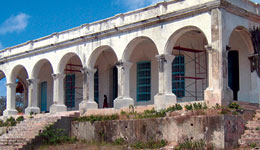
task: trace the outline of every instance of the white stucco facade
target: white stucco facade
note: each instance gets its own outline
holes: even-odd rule
[[[260,81],[255,71],[251,72],[248,56],[254,52],[250,36],[249,29],[260,25],[260,6],[246,0],[174,0],[166,2],[161,2],[151,6],[123,14],[89,24],[85,24],[69,30],[57,33],[2,50],[0,54],[0,69],[7,81],[7,105],[4,115],[16,114],[15,105],[16,84],[17,78],[24,83],[25,94],[25,98],[28,104],[25,113],[40,112],[41,108],[41,82],[47,82],[47,111],[53,113],[63,111],[79,109],[83,112],[89,109],[97,109],[103,107],[104,94],[108,96],[108,106],[117,108],[126,107],[130,105],[142,105],[155,104],[156,108],[160,109],[177,102],[200,100],[205,100],[208,105],[224,105],[233,100],[232,92],[228,85],[228,77],[227,68],[228,64],[226,47],[239,51],[239,71],[240,89],[238,93],[238,100],[254,103],[260,103]],[[206,73],[200,77],[204,79],[203,83],[196,86],[198,99],[188,98],[189,93],[185,90],[185,95],[180,101],[172,91],[172,63],[175,57],[181,54],[185,56],[185,76],[194,77],[195,67],[199,60]],[[147,61],[151,63],[150,88],[150,99],[146,101],[137,101],[137,62]],[[70,108],[65,105],[66,89],[64,91],[66,75],[75,73],[75,106]],[[205,56],[191,54],[187,56],[181,52],[173,50],[175,46],[179,46],[191,49],[197,49],[205,51]],[[95,96],[94,77],[98,70],[98,104],[94,101]],[[115,97],[113,71],[113,67],[117,67],[117,97]],[[194,92],[195,86],[191,85],[185,89]],[[185,81],[185,86],[193,83],[188,77]],[[188,63],[196,58],[196,63]],[[68,69],[68,64],[73,67]]]

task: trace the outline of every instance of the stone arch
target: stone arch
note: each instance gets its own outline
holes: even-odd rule
[[[52,71],[53,73],[53,67],[51,63],[48,59],[44,58],[45,59],[42,59],[36,62],[36,64],[34,66],[30,77],[33,78],[37,78],[38,77],[42,67],[45,63],[49,63]]]
[[[3,88],[5,88],[6,79],[6,75],[4,71],[5,70],[0,70],[0,82],[3,86],[2,90],[4,91],[1,91],[2,92],[0,93],[4,95],[1,95],[0,96],[3,96],[3,98],[6,93],[6,91],[7,90]],[[6,108],[6,101],[0,101],[0,116],[3,115],[3,112]],[[5,81],[4,79],[5,77]],[[3,92],[4,92],[5,92],[4,94]]]
[[[205,49],[205,45],[208,45],[208,41],[206,34],[199,27],[193,26],[186,26],[179,29],[174,32],[169,38],[164,49],[164,53],[176,56],[172,64],[172,91],[177,97],[178,101],[182,102],[193,101],[204,100],[204,94],[203,94],[205,90],[208,86],[208,61],[207,63],[208,58],[207,53]]]
[[[77,56],[80,60],[81,64],[84,65],[82,59],[77,53],[73,52],[68,52],[70,53],[66,53],[60,60],[58,64],[57,73],[63,73],[66,65],[67,63],[72,57]]]
[[[39,107],[41,112],[48,112],[50,109],[50,107],[53,103],[53,77],[51,76],[53,73],[53,67],[51,63],[48,59],[44,58],[39,60],[34,64],[32,71],[30,75],[30,79],[37,79],[38,81],[37,86],[35,86],[38,88],[33,91],[36,92],[37,92],[37,98],[33,99],[33,101],[37,101],[37,107]]]
[[[9,83],[15,83],[16,85],[16,92],[15,90],[16,96],[17,96],[20,98],[20,102],[16,97],[16,102],[19,101],[19,106],[21,110],[19,111],[24,111],[28,104],[28,84],[26,80],[27,80],[29,76],[27,70],[23,65],[19,64],[14,67],[11,72],[10,79]],[[19,93],[21,94],[16,94]]]
[[[114,100],[117,96],[118,91],[117,74],[117,67],[115,66],[118,61],[117,55],[112,47],[105,45],[97,48],[93,51],[89,58],[88,63],[87,65],[89,69],[96,69],[96,71],[94,74],[94,100],[98,103],[98,107],[101,108],[104,106],[104,100],[105,94],[107,97],[107,107],[113,107],[114,103]]]
[[[122,60],[124,62],[129,62],[131,65],[129,73],[129,78],[130,84],[129,82],[130,89],[129,93],[131,98],[134,99],[134,104],[137,105],[147,105],[154,104],[154,97],[158,92],[158,63],[156,57],[159,53],[157,46],[153,40],[149,37],[145,36],[140,36],[132,39],[127,45],[123,53]],[[146,72],[142,73],[142,76],[139,72],[140,72],[140,67],[142,66],[146,67]],[[149,82],[149,84],[144,84],[145,82]],[[142,94],[142,93],[146,93],[147,94]],[[143,88],[138,88],[141,87]],[[144,91],[146,92],[141,92]]]
[[[92,52],[90,56],[87,64],[88,68],[93,69],[94,69],[95,65],[96,62],[98,58],[103,51],[108,51],[112,53],[116,58],[118,61],[118,58],[113,48],[107,45],[103,45],[105,46],[101,46],[97,48]]]
[[[231,37],[233,33],[234,35],[234,32],[238,32],[241,37],[245,42],[246,45],[248,49],[248,51],[251,55],[252,54],[254,53],[254,49],[253,44],[251,39],[251,35],[249,31],[250,30],[243,26],[238,26],[234,28],[230,34],[228,34],[229,40],[229,45],[231,41]]]
[[[140,37],[136,37],[129,42],[123,53],[122,60],[123,61],[129,61],[130,58],[132,53],[133,52],[135,47],[140,43],[144,41],[148,41],[153,43],[153,44],[156,48],[158,55],[159,53],[158,49],[154,41],[150,38],[146,36],[138,36]]]
[[[233,94],[234,100],[250,102],[258,102],[258,100],[256,99],[258,91],[255,91],[256,87],[255,82],[256,84],[254,73],[251,73],[249,56],[253,54],[254,54],[254,50],[253,45],[251,40],[251,36],[249,31],[246,27],[242,26],[238,26],[234,28],[230,34],[228,34],[229,41],[228,45],[230,48],[228,53],[228,57],[229,65],[235,65],[236,71],[230,68],[234,68],[232,67],[228,67],[228,82],[229,87],[233,90]],[[237,63],[231,63],[234,62],[232,54],[235,54],[233,53],[237,53],[236,55]]]
[[[168,39],[164,50],[164,54],[172,54],[173,47],[175,46],[178,39],[184,34],[191,31],[200,32],[203,34],[207,41],[207,44],[209,40],[210,41],[206,35],[203,31],[203,30],[196,26],[187,26],[182,28],[181,28],[175,31]]]
[[[28,78],[28,73],[26,68],[22,65],[18,64],[20,65],[17,65],[12,69],[10,77],[10,81],[8,82],[15,83],[17,76],[20,70],[21,72],[21,69],[24,69],[26,73],[26,74]]]

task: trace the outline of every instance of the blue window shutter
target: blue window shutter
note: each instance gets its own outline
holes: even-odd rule
[[[98,68],[94,75],[94,99],[98,105],[99,101],[99,77]]]
[[[65,103],[67,107],[75,107],[75,74],[68,74],[67,76],[66,74],[65,83]]]
[[[185,77],[184,79],[185,73],[185,60],[183,55],[178,55],[180,56],[176,56],[172,64],[172,92],[178,97],[176,98],[180,98],[185,97]]]
[[[151,63],[152,62],[148,61],[137,62],[137,101],[149,101],[151,98]]]

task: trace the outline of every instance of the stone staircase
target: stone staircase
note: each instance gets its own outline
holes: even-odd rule
[[[51,125],[56,123],[63,117],[71,117],[75,116],[79,114],[78,112],[63,112],[65,113],[53,114],[41,114],[33,116],[33,118],[29,118],[29,117],[12,128],[12,130],[7,133],[0,136],[0,150],[22,150],[22,149],[26,150],[28,149],[28,145],[30,145],[45,128],[46,126]]]
[[[243,135],[242,134],[240,141],[239,139],[239,144],[240,144],[242,149],[246,147],[249,148],[260,149],[260,111],[259,109],[255,111],[257,112],[256,113],[253,119],[247,122],[245,131]]]

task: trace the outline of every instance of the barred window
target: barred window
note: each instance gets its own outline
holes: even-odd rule
[[[151,62],[147,61],[137,62],[137,101],[149,101],[151,98]]]

